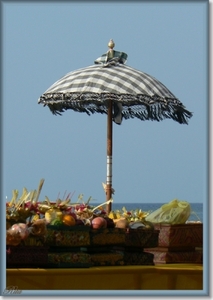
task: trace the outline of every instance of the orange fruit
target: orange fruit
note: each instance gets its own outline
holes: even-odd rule
[[[63,223],[68,226],[73,226],[77,223],[76,222],[73,216],[69,215],[64,215],[62,219]]]

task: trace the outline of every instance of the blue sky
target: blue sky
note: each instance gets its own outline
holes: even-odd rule
[[[182,125],[171,120],[166,120],[159,122],[132,120],[124,120],[121,126],[113,125],[113,188],[115,189],[114,202],[140,202],[143,209],[143,203],[152,202],[168,202],[175,198],[192,202],[207,202],[208,127],[208,28],[207,19],[208,1],[110,2],[10,2],[4,1],[2,14],[3,69],[2,89],[3,104],[2,183],[2,199],[11,199],[13,189],[18,189],[21,195],[24,186],[29,190],[36,189],[41,178],[45,179],[40,198],[41,202],[47,196],[54,201],[60,193],[61,199],[65,193],[74,193],[73,202],[82,192],[86,201],[91,195],[96,203],[105,202],[105,196],[101,183],[106,181],[106,132],[107,116],[97,114],[90,116],[67,110],[62,116],[53,116],[48,108],[37,104],[38,98],[56,81],[68,72],[94,64],[94,60],[107,51],[108,41],[113,38],[116,50],[128,53],[127,65],[152,75],[166,85],[173,94],[194,114],[188,125]]]

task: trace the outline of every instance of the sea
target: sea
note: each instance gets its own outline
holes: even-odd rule
[[[121,210],[124,206],[125,207],[127,211],[138,209],[140,209],[145,212],[149,212],[150,213],[160,208],[164,203],[119,203],[113,202],[112,205],[112,209],[113,211],[117,210]],[[201,203],[190,203],[191,209],[191,214],[189,218],[188,217],[188,221],[199,221],[203,222],[203,204]]]

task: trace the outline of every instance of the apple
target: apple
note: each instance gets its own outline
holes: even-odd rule
[[[106,222],[105,218],[101,217],[96,217],[92,220],[91,225],[93,229],[96,229],[103,228],[107,228],[107,220]]]

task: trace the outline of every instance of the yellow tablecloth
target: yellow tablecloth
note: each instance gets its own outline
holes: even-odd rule
[[[52,269],[7,269],[6,274],[6,286],[15,286],[20,290],[203,290],[203,268],[202,264],[161,264],[163,265],[147,266],[111,266],[86,268]]]

